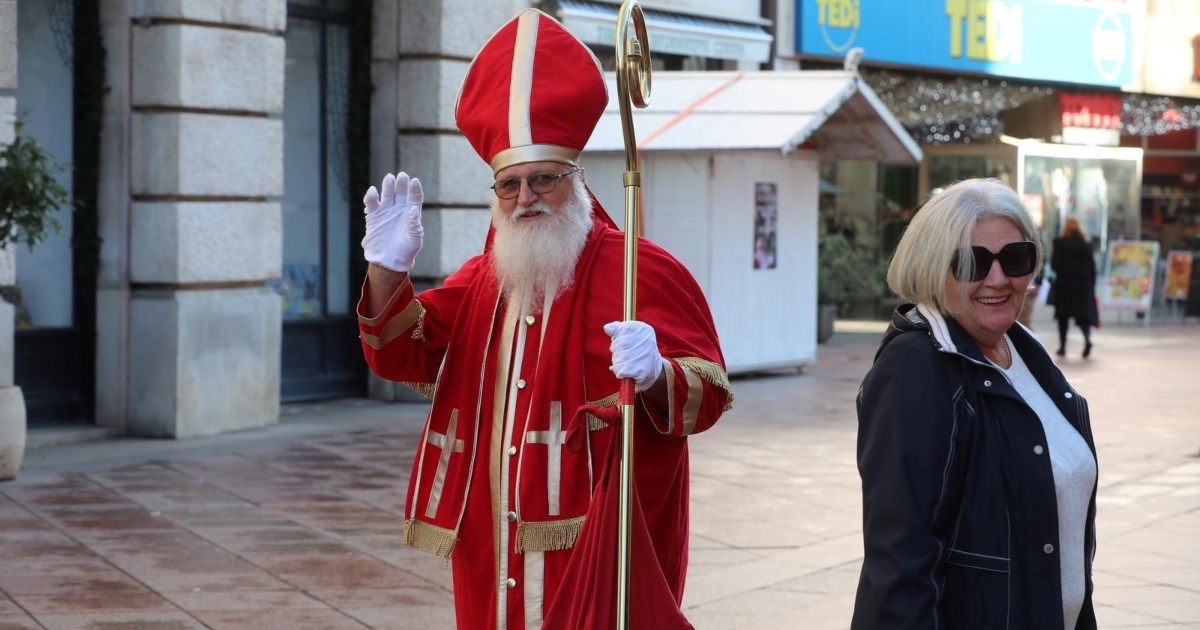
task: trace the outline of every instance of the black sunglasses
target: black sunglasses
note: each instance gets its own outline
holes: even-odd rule
[[[1036,264],[1036,245],[1031,241],[1021,241],[1007,244],[995,254],[983,246],[975,246],[971,248],[974,265],[974,274],[969,278],[965,277],[965,269],[961,268],[959,256],[956,252],[951,264],[951,268],[956,278],[962,282],[978,282],[986,278],[990,272],[993,261],[998,260],[1004,274],[1009,277],[1019,277],[1029,275],[1033,272]]]

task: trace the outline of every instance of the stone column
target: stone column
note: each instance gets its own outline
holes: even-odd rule
[[[441,0],[414,4],[395,0],[376,0],[375,9],[377,30],[374,34],[372,72],[376,88],[372,104],[372,181],[379,181],[385,173],[403,170],[421,179],[425,194],[423,220],[425,227],[425,243],[411,274],[418,289],[437,285],[468,258],[482,251],[490,219],[488,186],[493,182],[490,169],[476,154],[453,122],[457,93],[471,59],[493,33],[529,3],[514,0],[503,2],[478,2],[471,0]],[[375,398],[413,400],[407,388],[372,377],[370,392]]]
[[[23,458],[26,428],[26,411],[22,393],[19,387],[14,386],[14,307],[0,299],[0,481],[15,477]],[[0,147],[11,143],[14,137],[15,96],[13,92],[17,86],[17,11],[16,0],[0,0]],[[0,249],[0,285],[11,285],[16,283],[15,245]]]
[[[266,287],[267,279],[280,276],[283,234],[279,197],[283,189],[282,118],[286,15],[286,0],[177,0],[173,2],[131,1],[128,5],[130,55],[124,60],[127,77],[116,80],[128,88],[128,235],[124,254],[128,261],[126,432],[146,436],[187,437],[262,426],[277,422],[279,410],[281,314],[280,297]]]

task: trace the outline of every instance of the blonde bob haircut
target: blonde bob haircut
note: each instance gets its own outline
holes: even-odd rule
[[[957,253],[965,277],[971,277],[974,270],[974,258],[971,254],[972,234],[981,219],[996,218],[1006,219],[1016,226],[1024,239],[1036,245],[1036,262],[1031,277],[1037,275],[1043,263],[1044,254],[1040,236],[1031,216],[1011,187],[995,178],[978,178],[957,182],[930,198],[918,211],[902,236],[888,270],[887,278],[889,289],[903,300],[937,307],[942,312],[953,315],[945,306],[950,303],[947,295],[952,261]],[[960,282],[961,304],[967,303],[967,291],[970,283]]]

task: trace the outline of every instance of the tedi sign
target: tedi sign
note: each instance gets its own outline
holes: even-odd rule
[[[852,47],[863,47],[867,64],[874,61],[890,65],[951,70],[998,76],[1120,88],[1132,82],[1131,60],[1135,21],[1130,7],[1108,4],[1103,8],[1086,4],[1041,0],[796,0],[796,53],[802,56],[840,58]]]
[[[949,24],[949,53],[952,58],[963,58],[992,62],[1009,61],[1020,63],[1022,55],[1022,24],[1024,13],[1022,6],[994,0],[946,0],[945,11]]]

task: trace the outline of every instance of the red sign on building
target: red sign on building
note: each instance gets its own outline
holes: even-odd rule
[[[1121,113],[1122,99],[1119,95],[1096,94],[1079,94],[1059,93],[1058,97],[1060,108],[1062,127],[1083,127],[1109,129],[1119,129],[1121,125]]]

